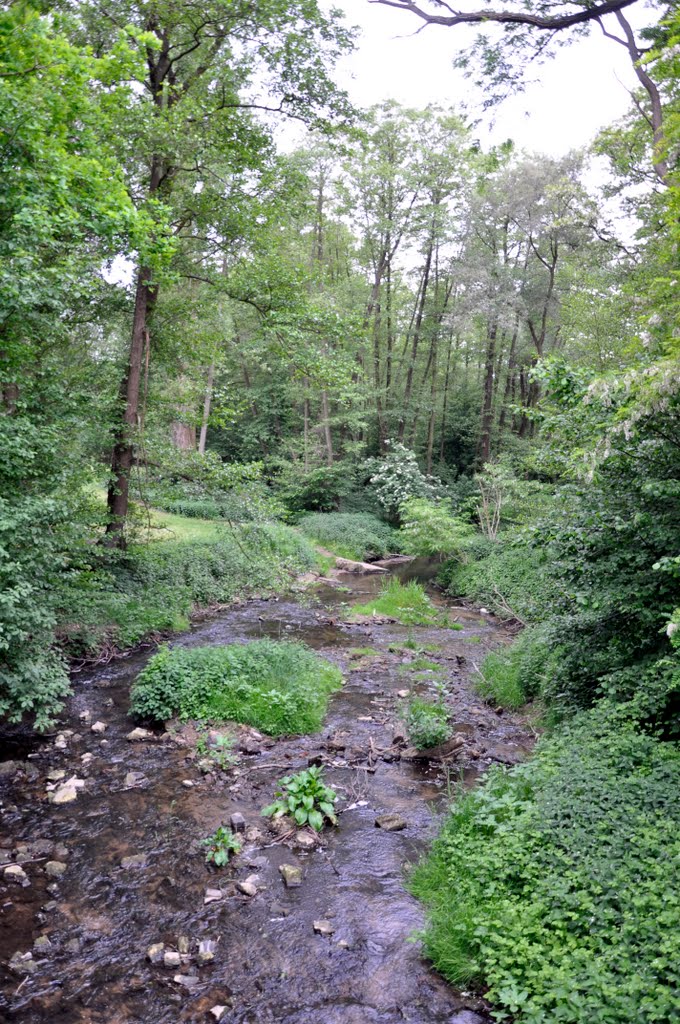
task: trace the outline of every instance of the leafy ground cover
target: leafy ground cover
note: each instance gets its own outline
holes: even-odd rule
[[[484,988],[497,1009],[494,1017],[523,1024],[584,1024],[669,1024],[680,1015],[680,938],[677,931],[680,898],[673,882],[680,867],[680,806],[676,798],[680,776],[680,754],[675,746],[636,731],[621,715],[609,718],[598,710],[584,715],[558,736],[543,743],[532,761],[511,770],[494,769],[481,787],[458,798],[431,852],[410,877],[410,890],[426,904],[429,922],[423,938],[426,954],[446,978],[458,985]]]
[[[264,639],[249,643],[197,648],[164,647],[152,658],[136,680],[131,693],[131,712],[139,717],[163,720],[177,715],[185,719],[216,722],[233,721],[253,726],[270,735],[298,734],[317,731],[323,720],[329,695],[342,685],[342,675],[338,668],[301,644]]]
[[[398,532],[376,516],[366,513],[317,513],[306,516],[299,521],[299,528],[304,534],[320,544],[329,548],[338,556],[356,560],[381,557],[400,550]]]
[[[461,628],[456,624],[452,625],[446,612],[436,607],[427,595],[423,587],[413,580],[403,585],[398,579],[389,579],[383,586],[378,596],[364,604],[355,605],[350,610],[350,615],[370,616],[375,615],[386,616],[406,625],[432,625],[447,626],[451,628]]]

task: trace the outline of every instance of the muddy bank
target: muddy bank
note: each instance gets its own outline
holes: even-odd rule
[[[196,626],[174,643],[189,645],[227,643],[262,636],[300,639],[342,667],[347,683],[333,699],[323,731],[315,736],[275,741],[241,730],[239,762],[234,769],[203,774],[183,735],[155,735],[136,742],[126,739],[134,724],[126,717],[130,684],[149,656],[148,651],[79,676],[59,734],[31,750],[9,750],[15,766],[0,765],[2,825],[0,860],[20,867],[26,877],[0,878],[0,1018],[32,1024],[157,1024],[216,1020],[219,1012],[225,1024],[333,1024],[473,1022],[475,1013],[485,1020],[483,1004],[446,986],[422,961],[410,937],[422,924],[420,908],[403,889],[404,870],[425,848],[453,785],[470,782],[494,760],[513,764],[527,752],[531,740],[520,721],[486,707],[470,690],[471,666],[504,637],[495,622],[474,612],[457,611],[461,629],[343,624],[344,608],[377,592],[379,576],[343,576],[342,587],[318,585],[293,600],[253,601]],[[427,674],[412,671],[413,644],[428,648],[426,657],[440,665],[461,745],[449,761],[432,763],[405,758],[397,712],[400,691],[427,687]],[[276,835],[260,815],[281,775],[312,763],[325,764],[327,782],[340,793],[340,824],[309,849],[306,839]],[[236,812],[245,818],[244,849],[226,870],[210,868],[198,843]],[[62,805],[49,803],[48,792],[75,778],[76,799]],[[287,889],[279,870],[285,864],[302,869],[302,885]],[[392,833],[375,826],[377,816],[398,814],[405,827]],[[161,942],[161,963],[149,962],[148,948]],[[411,578],[423,569],[410,564],[395,570]]]

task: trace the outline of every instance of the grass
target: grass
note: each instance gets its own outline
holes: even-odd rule
[[[353,606],[350,610],[350,616],[369,616],[378,615],[385,616],[406,625],[435,625],[451,628],[448,613],[435,607],[421,585],[414,581],[403,584],[398,579],[390,579],[383,586],[378,596],[367,603]]]
[[[398,533],[387,524],[369,513],[316,513],[305,516],[299,523],[299,529],[307,536],[321,545],[330,549],[335,555],[352,560],[381,557],[399,550]]]
[[[441,745],[449,739],[451,731],[446,710],[441,702],[430,701],[416,696],[410,698],[403,710],[403,717],[411,743],[419,750],[424,750]]]
[[[340,669],[300,643],[274,641],[266,639],[244,644],[191,648],[163,648],[152,658],[134,683],[131,693],[131,712],[138,717],[164,720],[173,717],[218,723],[230,721],[250,725],[272,736],[308,733],[318,730],[323,722],[329,695],[343,684]]]
[[[380,654],[380,652],[374,648],[368,646],[364,647],[354,647],[349,649],[348,653],[349,659],[356,660],[366,657],[376,656]]]
[[[676,799],[680,776],[679,747],[638,732],[620,716],[598,710],[577,720],[558,737],[543,742],[532,761],[512,769],[491,769],[483,785],[458,799],[431,851],[410,876],[409,888],[427,907],[427,927],[423,937],[424,951],[437,969],[453,984],[482,991],[495,1007],[494,1018],[524,1024],[559,1021],[563,1024],[672,1024],[680,1012],[680,935],[677,930],[680,896],[674,882],[680,850],[680,805]]]
[[[510,652],[502,651],[487,655],[477,673],[475,689],[485,700],[493,702],[499,706],[515,710],[523,706],[526,702],[526,695],[521,681],[518,661]]]

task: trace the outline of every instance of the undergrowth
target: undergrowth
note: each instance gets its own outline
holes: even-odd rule
[[[190,648],[161,648],[138,676],[131,691],[131,713],[142,718],[164,720],[177,715],[183,719],[217,722],[234,721],[252,726],[270,735],[312,733],[321,727],[329,695],[342,685],[342,675],[338,668],[301,644],[264,639],[244,644]]]
[[[632,1024],[669,1024],[680,1015],[680,937],[677,932],[680,898],[674,884],[680,864],[680,805],[676,799],[680,776],[680,756],[676,747],[639,732],[619,713],[606,715],[602,708],[583,716],[539,748],[533,760],[510,770],[492,768],[483,786],[458,798],[429,856],[414,869],[409,889],[428,906],[428,925],[423,937],[425,952],[439,971],[454,984],[482,989],[496,1007],[495,1018],[525,1024]]]
[[[338,556],[354,560],[364,560],[368,558],[378,558],[400,550],[398,533],[385,522],[368,513],[318,513],[305,516],[299,522],[299,529],[307,536],[330,549]]]

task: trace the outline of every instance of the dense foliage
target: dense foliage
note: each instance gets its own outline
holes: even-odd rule
[[[294,734],[316,731],[321,724],[329,695],[343,684],[339,669],[299,643],[259,640],[244,644],[195,648],[178,647],[161,649],[149,662],[136,680],[131,693],[131,712],[141,717],[163,720],[177,715],[184,719],[239,722],[253,726],[271,735]]]

